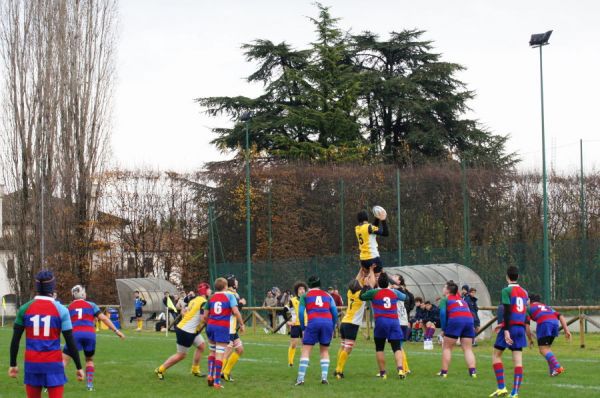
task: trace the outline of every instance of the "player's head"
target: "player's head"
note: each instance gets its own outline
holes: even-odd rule
[[[309,288],[316,288],[321,286],[321,282],[319,277],[314,275],[312,276],[310,276],[307,281],[307,284]]]
[[[80,285],[76,285],[71,289],[71,293],[73,297],[73,299],[78,300],[85,300],[86,298],[86,291],[84,287]]]
[[[228,288],[236,289],[237,291],[238,286],[238,282],[235,276],[236,275],[230,274],[226,277]]]
[[[538,294],[530,294],[529,296],[530,302],[534,303],[535,302],[541,302],[541,296]]]
[[[445,286],[445,293],[449,295],[456,295],[458,292],[458,286],[455,282],[451,281],[448,281]]]
[[[226,279],[221,277],[215,280],[214,286],[216,291],[219,292],[223,291],[227,288],[228,284]]]
[[[46,296],[52,296],[55,289],[56,280],[52,272],[48,270],[42,270],[36,275],[35,282],[36,291],[39,295]]]
[[[303,282],[296,282],[293,287],[293,289],[295,296],[299,297],[305,294],[308,289],[308,286]]]
[[[357,218],[358,223],[368,222],[369,218],[368,219],[368,214],[366,210],[363,210],[359,212],[358,211]]]
[[[209,284],[205,282],[201,282],[198,286],[197,289],[198,295],[203,296],[209,296],[211,292],[210,286]]]
[[[515,282],[518,280],[519,276],[519,271],[517,267],[515,266],[509,266],[507,269],[506,274],[507,280],[510,282]]]
[[[378,286],[381,288],[386,288],[389,286],[390,282],[388,275],[384,272],[381,272],[378,278]]]
[[[362,287],[360,283],[357,279],[354,279],[349,283],[348,288],[353,294],[362,289]]]

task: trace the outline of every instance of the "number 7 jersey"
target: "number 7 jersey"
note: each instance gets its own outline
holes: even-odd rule
[[[24,327],[26,335],[25,368],[25,373],[60,374],[64,374],[60,341],[60,335],[62,331],[71,330],[72,326],[68,310],[61,304],[50,297],[44,296],[37,296],[19,308],[15,323]]]
[[[502,290],[502,304],[506,305],[510,305],[510,326],[514,325],[525,326],[527,315],[528,303],[528,292],[517,284],[510,284]]]

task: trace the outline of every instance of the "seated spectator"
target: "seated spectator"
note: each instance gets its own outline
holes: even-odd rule
[[[411,341],[420,342],[423,336],[423,321],[425,317],[425,313],[424,302],[421,297],[417,297],[414,299],[415,305],[415,313],[413,317],[409,319],[412,328],[411,333]]]

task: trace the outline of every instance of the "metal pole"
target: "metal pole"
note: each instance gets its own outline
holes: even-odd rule
[[[272,206],[272,188],[273,187],[269,186],[268,197],[268,264],[271,265],[272,261]]]
[[[251,218],[250,201],[250,164],[249,141],[249,122],[245,121],[245,143],[246,177],[246,247],[247,283],[247,296],[249,305],[253,305],[252,294],[252,273],[251,250],[251,224],[250,216]]]
[[[397,243],[398,247],[397,251],[398,261],[398,266],[402,266],[402,246],[401,223],[401,198],[400,175],[400,171],[398,168],[396,171],[396,186],[397,190],[396,194],[397,198],[397,229],[398,241]]]
[[[345,233],[344,235],[345,229],[344,216],[345,208],[344,210],[345,200],[344,196],[345,190],[344,181],[342,178],[340,181],[340,256],[342,264],[345,264],[345,244],[344,239]]]
[[[585,193],[584,182],[583,157],[583,146],[581,138],[580,141],[580,202],[581,220],[581,224],[582,240],[585,240],[587,238],[586,219]]]
[[[539,46],[540,52],[540,81],[541,103],[541,115],[542,137],[542,148],[543,196],[543,278],[543,287],[545,303],[550,304],[551,300],[550,283],[549,247],[548,226],[548,205],[547,182],[545,140],[545,129],[544,106],[543,72],[542,45]]]
[[[45,232],[44,214],[45,208],[44,204],[45,198],[45,190],[43,174],[40,180],[41,184],[41,220],[40,243],[40,258],[41,262],[40,266],[43,270],[44,267],[45,249],[45,235],[44,230]]]
[[[464,251],[463,255],[464,261],[466,266],[470,266],[471,260],[470,235],[469,208],[469,198],[467,188],[466,169],[465,164],[463,159],[461,159],[462,188],[463,202],[463,222],[464,244]]]

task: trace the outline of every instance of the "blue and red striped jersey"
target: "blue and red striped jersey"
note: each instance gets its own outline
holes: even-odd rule
[[[372,300],[372,304],[373,314],[375,319],[389,319],[398,320],[397,307],[397,303],[400,298],[397,291],[387,288],[382,289],[377,289],[371,300]]]
[[[548,322],[558,324],[558,318],[560,314],[556,312],[553,308],[542,303],[536,302],[531,303],[528,312],[532,320],[539,324]]]
[[[25,373],[64,373],[60,340],[61,331],[71,330],[72,326],[68,310],[49,296],[36,296],[35,298],[22,306],[18,312],[15,323],[24,327],[26,335],[25,366]]]
[[[303,298],[304,303],[308,320],[309,323],[321,320],[327,320],[328,322],[332,322],[333,316],[331,310],[335,305],[333,298],[325,291],[320,289],[310,289]]]
[[[448,320],[458,319],[461,320],[469,319],[473,319],[473,316],[471,312],[467,303],[458,295],[449,295],[445,303]],[[440,303],[440,310],[442,306]]]
[[[233,294],[226,292],[217,292],[209,299],[208,304],[209,311],[208,318],[208,325],[223,327],[229,330],[230,326],[230,318],[232,314],[232,309],[237,306],[237,300]]]
[[[511,284],[502,290],[502,304],[506,304],[510,305],[510,325],[517,325],[524,326],[527,318],[527,311],[528,293],[521,287],[517,284]]]
[[[98,306],[94,303],[81,299],[73,301],[68,307],[69,313],[73,328],[73,333],[95,333],[95,317],[101,312]]]

